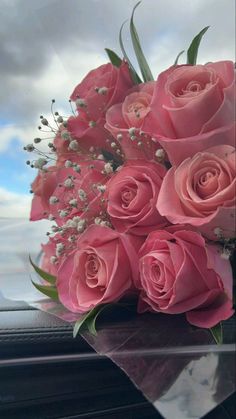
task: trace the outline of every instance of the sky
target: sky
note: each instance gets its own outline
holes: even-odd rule
[[[30,185],[37,172],[24,163],[29,157],[23,150],[23,146],[32,142],[33,138],[38,136],[37,128],[40,114],[49,116],[51,99],[56,99],[56,110],[61,110],[65,116],[70,114],[68,99],[74,88],[90,70],[108,61],[103,48],[111,48],[120,55],[118,36],[121,24],[128,19],[137,0],[0,0],[0,71],[1,79],[0,102],[0,217],[28,217],[31,197],[29,193]],[[210,25],[199,50],[198,63],[226,59],[235,60],[235,0],[144,0],[136,11],[135,21],[144,51],[155,78],[162,71],[171,65],[179,51],[187,49],[193,37],[204,27]],[[135,64],[128,27],[124,28],[124,41],[128,54]],[[179,61],[185,63],[185,55]]]

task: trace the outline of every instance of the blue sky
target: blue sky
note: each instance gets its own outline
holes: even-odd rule
[[[89,70],[107,61],[104,52],[104,47],[110,47],[120,53],[118,42],[118,34],[120,26],[125,19],[129,18],[136,0],[71,0],[67,2],[60,0],[10,0],[2,0],[2,4],[0,20],[1,34],[0,50],[1,62],[0,133],[0,216],[19,214],[28,217],[31,197],[28,193],[32,179],[37,174],[24,163],[28,157],[23,151],[23,146],[33,140],[38,134],[37,127],[40,114],[49,114],[51,98],[56,98],[63,112],[68,113],[67,99],[75,86]],[[136,24],[147,57],[154,74],[157,76],[159,72],[170,66],[180,50],[187,48],[192,38],[205,26],[211,26],[202,43],[199,53],[199,62],[214,61],[225,59],[235,59],[235,9],[234,0],[143,0],[136,12]],[[128,29],[124,30],[124,40],[128,53],[133,57]]]
[[[29,184],[29,180],[34,177],[35,174],[32,169],[27,166],[25,162],[27,157],[27,153],[23,153],[22,148],[22,142],[18,139],[13,137],[6,150],[0,153],[0,170],[1,186],[12,192],[24,194],[28,193],[30,188]]]

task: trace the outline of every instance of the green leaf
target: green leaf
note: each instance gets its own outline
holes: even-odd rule
[[[101,308],[101,306],[97,306],[85,314],[75,323],[73,331],[73,337],[76,337],[78,333],[81,329],[82,327],[85,328],[88,326],[86,325],[90,323],[92,318],[98,314]]]
[[[191,43],[190,46],[187,51],[187,64],[196,65],[198,52],[199,46],[202,38],[206,31],[208,30],[209,26],[207,26],[200,31],[198,35],[197,34]]]
[[[88,330],[92,335],[96,335],[97,334],[96,327],[96,322],[98,318],[99,315],[106,309],[110,309],[116,307],[128,309],[131,307],[133,308],[135,303],[131,302],[125,302],[121,303],[119,302],[117,303],[113,303],[105,304],[97,306],[84,315],[75,323],[73,333],[73,337],[75,337],[82,328],[84,329],[88,329]]]
[[[177,56],[175,60],[174,65],[175,67],[178,63],[179,57],[186,51],[184,50],[182,50]]]
[[[210,329],[211,332],[217,344],[222,344],[223,342],[223,332],[222,323],[218,323],[217,325],[211,328]]]
[[[110,308],[114,306],[114,304],[110,303],[112,304],[107,304],[103,306],[100,306],[100,308],[94,316],[90,317],[89,318],[86,324],[90,333],[93,335],[97,335],[96,326],[96,321],[98,317],[101,313],[103,311],[106,309]]]
[[[49,283],[53,285],[55,285],[56,281],[56,277],[44,271],[36,265],[35,265],[30,256],[29,257],[30,262],[34,269],[39,275],[42,278]]]
[[[32,283],[35,287],[37,289],[42,293],[47,296],[51,298],[53,300],[58,301],[58,293],[56,287],[52,286],[47,286],[38,284],[33,281],[32,282]]]
[[[119,35],[119,39],[120,47],[122,51],[124,57],[128,64],[130,71],[130,72],[132,79],[135,84],[139,84],[143,82],[142,81],[136,72],[130,60],[129,59],[125,50],[122,38],[122,31],[124,26],[127,21],[125,21],[122,25],[120,29]]]
[[[121,63],[122,63],[122,59],[113,51],[111,49],[105,48],[105,50],[112,64],[117,67],[120,67]]]
[[[138,34],[136,28],[134,24],[134,12],[141,2],[140,0],[134,7],[132,13],[130,21],[130,30],[133,46],[138,63],[144,80],[144,82],[153,81],[154,79],[146,59],[142,50]]]

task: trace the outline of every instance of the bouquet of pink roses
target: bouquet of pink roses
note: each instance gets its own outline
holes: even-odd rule
[[[51,298],[59,300],[70,311],[78,314],[75,335],[82,325],[95,333],[94,326],[98,313],[110,304],[116,303],[124,297],[136,296],[138,313],[147,311],[172,314],[185,313],[188,321],[198,327],[211,328],[220,341],[220,323],[232,316],[233,277],[231,263],[235,241],[235,174],[236,168],[234,134],[234,62],[225,61],[196,65],[197,53],[202,36],[208,28],[204,28],[193,40],[187,52],[187,65],[178,65],[178,57],[173,65],[154,79],[143,53],[133,19],[134,11],[130,22],[131,38],[142,75],[141,79],[127,57],[120,32],[120,43],[124,58],[119,58],[112,50],[106,50],[111,62],[92,70],[75,88],[70,98],[72,114],[67,118],[54,111],[54,99],[52,103],[53,125],[42,115],[39,130],[52,132],[53,140],[48,143],[48,153],[42,153],[38,159],[26,162],[40,171],[32,184],[33,197],[30,220],[35,221],[45,218],[53,222],[48,243],[43,245],[43,258],[40,268],[30,261],[45,282],[34,286]],[[30,152],[38,152],[37,144],[43,140],[40,136],[24,148]]]

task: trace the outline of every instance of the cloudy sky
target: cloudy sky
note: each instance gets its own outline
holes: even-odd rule
[[[1,13],[0,18],[0,67],[1,77],[0,112],[0,216],[28,216],[30,203],[29,184],[35,175],[34,171],[25,165],[26,155],[22,150],[23,145],[29,143],[38,134],[37,129],[40,114],[49,115],[51,98],[56,98],[56,108],[68,115],[69,109],[67,100],[74,87],[89,70],[106,62],[105,47],[111,48],[119,54],[118,35],[120,26],[130,15],[137,0],[0,0]],[[205,26],[211,26],[202,43],[199,54],[199,63],[224,59],[235,59],[235,45],[234,0],[143,0],[136,12],[136,25],[149,63],[155,76],[162,70],[171,65],[179,51],[187,48],[193,37]],[[133,57],[128,28],[124,32],[124,42],[129,55]]]

